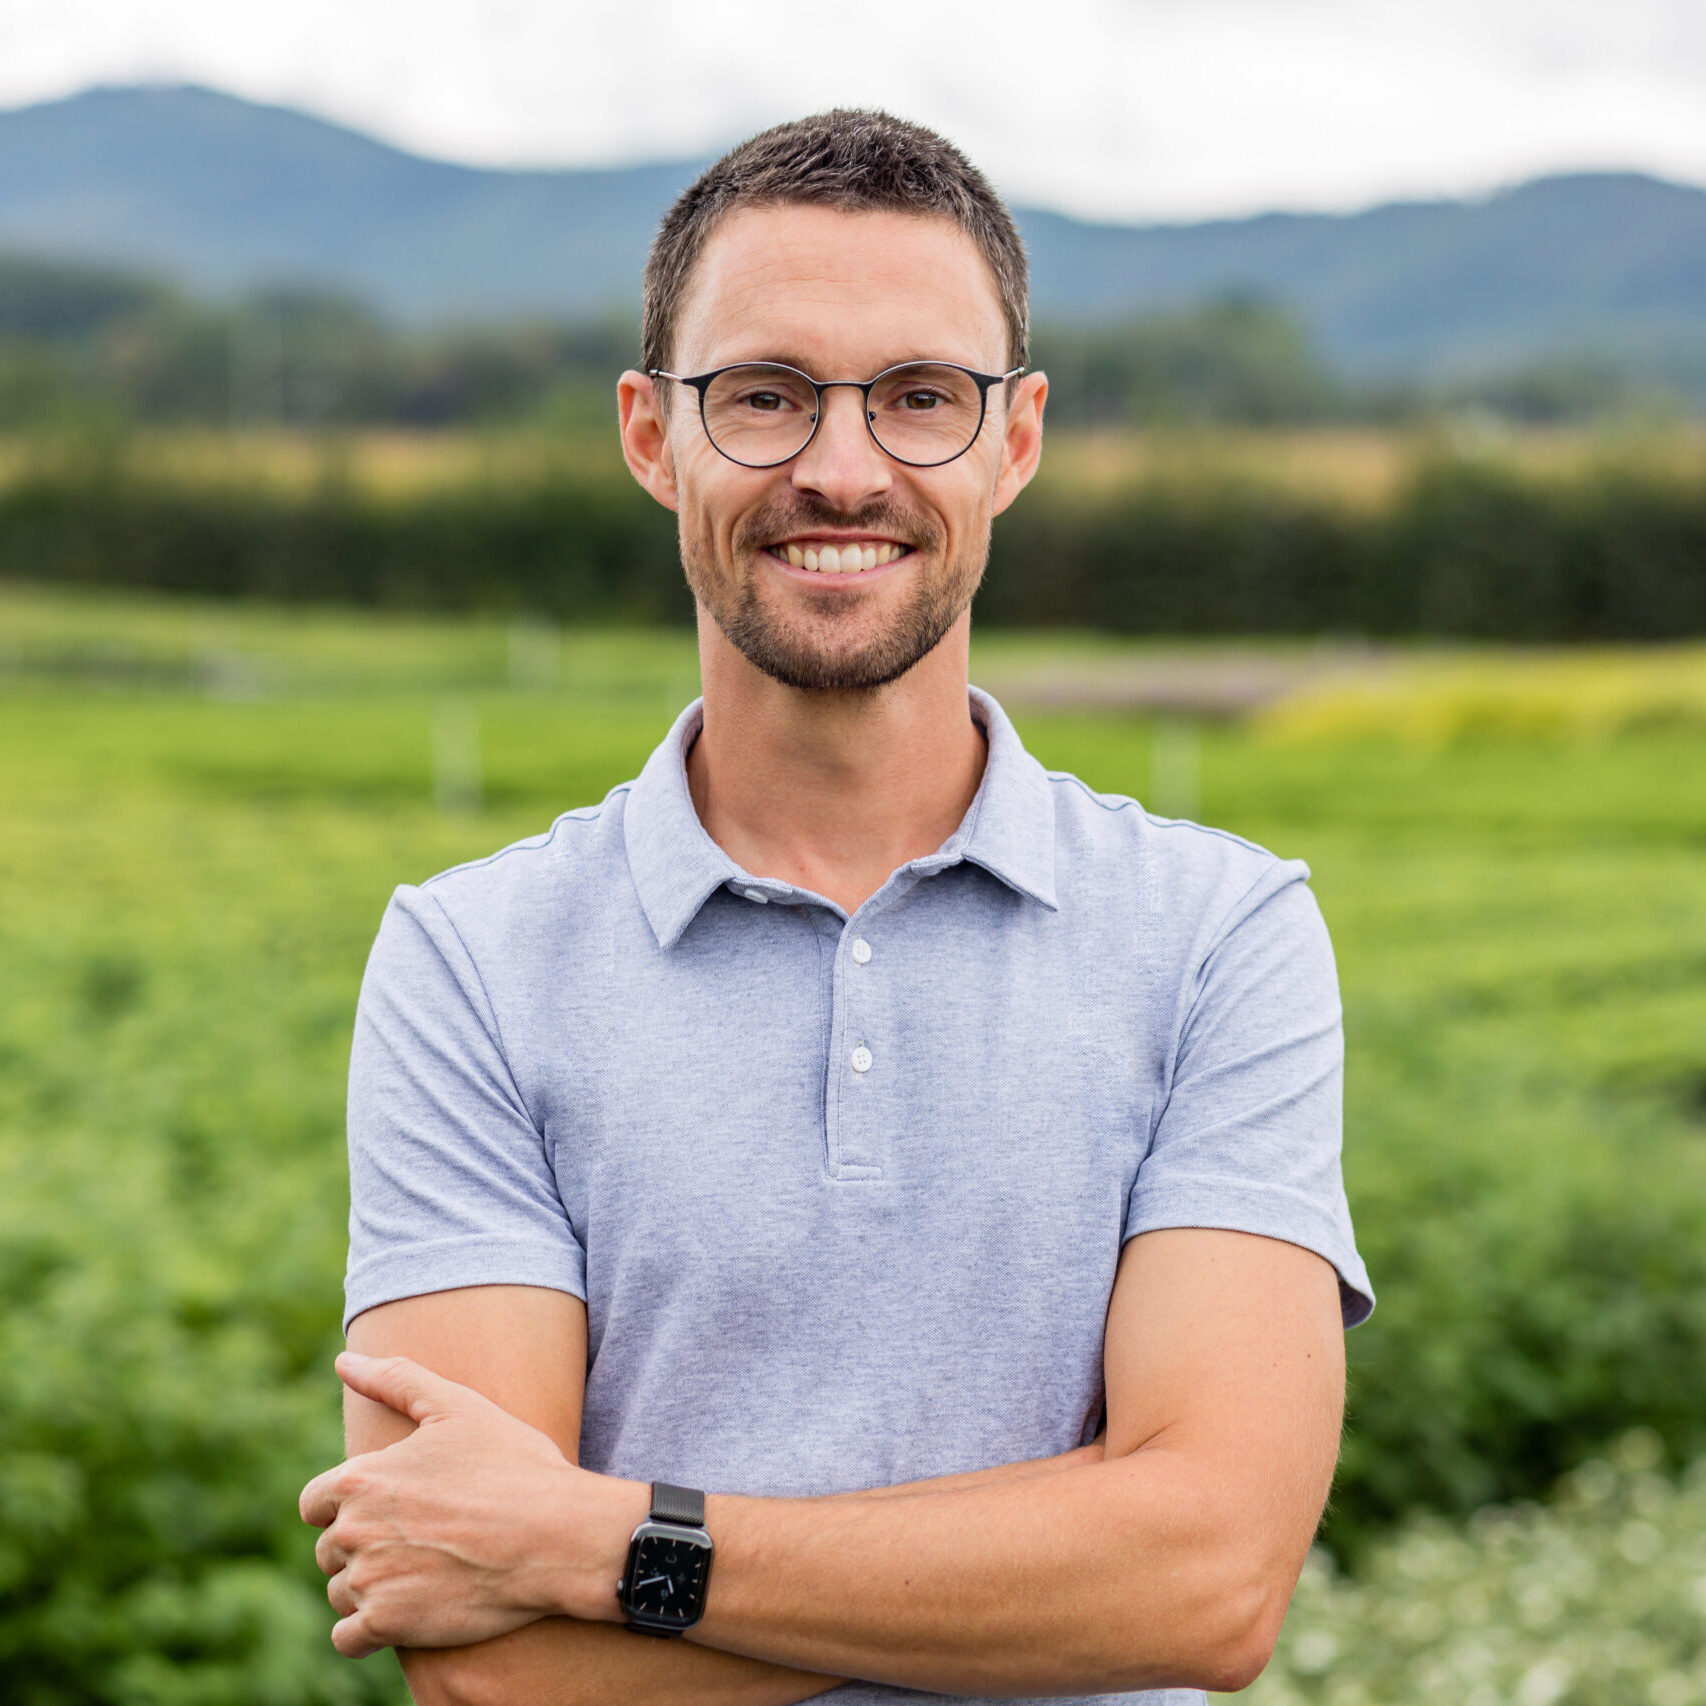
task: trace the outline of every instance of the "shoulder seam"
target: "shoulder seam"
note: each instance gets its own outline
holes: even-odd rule
[[[451,866],[423,880],[418,886],[425,889],[449,877],[490,866],[512,854],[545,850],[551,846],[565,822],[596,822],[612,798],[629,790],[633,783],[625,782],[612,789],[605,799],[592,806],[575,808],[560,814],[543,833],[508,844],[488,855]]]
[[[1089,801],[1111,814],[1133,807],[1150,824],[1159,829],[1186,829],[1224,840],[1278,863],[1286,863],[1271,850],[1235,833],[1188,819],[1162,817],[1151,811],[1139,801],[1129,796],[1100,794],[1074,773],[1047,771],[1049,781],[1075,785]]]

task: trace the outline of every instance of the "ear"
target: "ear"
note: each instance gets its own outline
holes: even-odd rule
[[[1001,463],[997,475],[993,513],[999,515],[1011,504],[1036,472],[1042,448],[1043,415],[1048,389],[1047,375],[1041,372],[1032,372],[1019,381],[1004,419]]]
[[[675,512],[679,507],[667,422],[659,406],[658,386],[672,381],[657,381],[635,370],[624,371],[618,382],[618,404],[620,435],[625,462],[638,482],[663,506]]]

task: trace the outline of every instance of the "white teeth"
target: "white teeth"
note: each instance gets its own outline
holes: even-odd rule
[[[772,548],[792,566],[821,573],[857,573],[885,565],[905,555],[908,548],[897,543],[864,544],[850,542],[840,545],[802,546],[792,543]]]

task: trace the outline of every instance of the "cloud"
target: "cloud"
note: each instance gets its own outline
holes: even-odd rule
[[[880,105],[943,128],[1016,196],[1108,218],[1196,217],[1273,207],[1349,207],[1396,195],[1461,194],[1547,170],[1623,165],[1706,182],[1706,7],[1684,0],[1260,0],[864,0],[854,9],[805,8],[790,0],[655,0],[648,7],[555,1],[293,0],[291,7],[244,7],[209,0],[0,0],[0,100],[14,105],[101,81],[196,80],[315,111],[433,154],[494,164],[583,164],[703,154],[771,121],[835,103]]]

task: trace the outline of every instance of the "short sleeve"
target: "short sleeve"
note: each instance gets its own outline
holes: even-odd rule
[[[348,1103],[351,1205],[344,1322],[383,1302],[472,1284],[530,1284],[585,1296],[585,1255],[561,1202],[544,1143],[512,1076],[479,972],[444,909],[427,889],[398,889],[385,914],[364,975],[353,1038]]]
[[[1357,1253],[1341,1173],[1343,1046],[1340,999],[1330,941],[1301,864],[1275,861],[1237,905],[1214,937],[1184,1000],[1171,1071],[1151,1145],[1130,1192],[1124,1236],[1181,1226],[1239,1230],[1293,1242],[1324,1257],[1337,1270],[1345,1326],[1364,1321],[1374,1306],[1368,1275]]]

